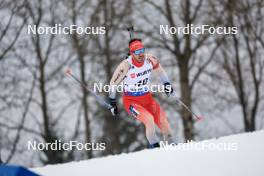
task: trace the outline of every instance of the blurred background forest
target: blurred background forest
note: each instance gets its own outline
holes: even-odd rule
[[[0,161],[4,163],[19,164],[30,167],[56,163],[87,159],[126,152],[132,152],[146,148],[147,143],[143,126],[133,118],[128,116],[122,107],[120,95],[119,100],[120,117],[114,119],[110,112],[100,107],[96,102],[93,96],[64,75],[64,69],[70,67],[78,78],[87,83],[97,82],[108,83],[115,68],[125,57],[128,51],[129,35],[125,29],[127,25],[133,24],[136,31],[136,35],[142,39],[148,51],[158,57],[161,63],[166,70],[173,84],[176,94],[195,112],[204,116],[204,120],[199,122],[193,121],[190,113],[163,94],[154,94],[167,113],[176,141],[181,142],[193,139],[197,141],[232,134],[264,129],[264,34],[264,0],[258,0],[150,0],[37,0],[33,1],[25,0],[0,0],[0,7],[0,123]],[[58,140],[65,142],[72,140],[76,140],[80,142],[106,142],[106,150],[101,152],[97,151],[32,151],[27,150],[27,143],[30,139],[46,143]],[[73,24],[80,26],[106,26],[106,35],[80,35],[76,34],[66,35],[31,35],[27,34],[27,25],[46,26],[53,26],[57,23],[66,26]],[[213,26],[236,26],[239,34],[233,35],[180,35],[174,34],[160,35],[160,25],[179,26],[185,26],[189,24],[199,25],[206,24]],[[100,95],[107,97],[106,93]]]

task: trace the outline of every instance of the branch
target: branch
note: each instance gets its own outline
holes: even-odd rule
[[[23,128],[23,127],[27,114],[30,104],[31,100],[32,99],[35,86],[36,80],[36,76],[35,76],[31,87],[29,96],[25,106],[25,109],[22,116],[22,119],[19,126],[18,127],[17,135],[16,136],[14,142],[14,144],[8,157],[7,156],[7,161],[6,159],[5,164],[9,163],[11,159],[12,159],[17,148],[17,145],[19,141],[21,132]]]
[[[191,88],[192,90],[194,86],[196,81],[198,80],[201,74],[204,70],[214,58],[215,54],[217,50],[221,44],[221,42],[217,42],[217,44],[214,48],[210,56],[206,62],[200,67],[198,71],[195,75],[194,78],[191,83]]]

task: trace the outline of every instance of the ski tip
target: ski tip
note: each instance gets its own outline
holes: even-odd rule
[[[71,69],[67,68],[66,70],[65,68],[64,74],[68,76],[69,75],[71,75],[72,71],[71,73]]]

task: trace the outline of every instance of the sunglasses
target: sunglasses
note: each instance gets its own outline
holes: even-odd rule
[[[139,49],[132,52],[136,55],[140,55],[140,54],[145,52],[145,48],[141,48],[143,49]]]

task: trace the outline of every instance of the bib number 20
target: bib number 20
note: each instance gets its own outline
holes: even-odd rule
[[[148,78],[144,78],[146,79],[141,80],[135,84],[137,85],[135,86],[141,87],[139,86],[146,85],[148,81]]]

